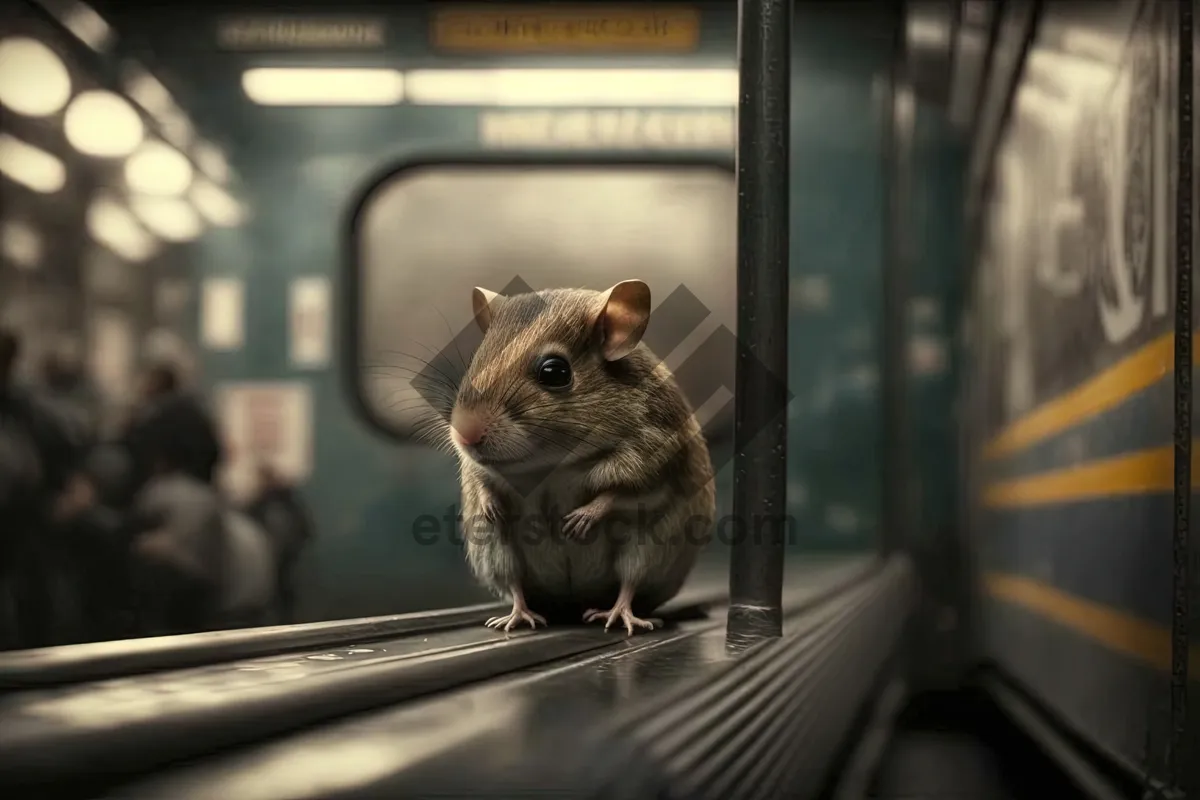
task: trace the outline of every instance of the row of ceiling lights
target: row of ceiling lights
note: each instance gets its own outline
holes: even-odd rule
[[[738,104],[738,70],[730,68],[648,69],[567,69],[555,68],[481,69],[427,69],[404,72],[390,68],[260,67],[245,70],[240,81],[247,98],[262,106],[386,106],[406,102],[422,105],[461,106],[587,106],[620,107],[645,106],[724,107]]]
[[[243,209],[218,183],[228,179],[228,168],[218,150],[201,142],[194,153],[203,175],[177,147],[148,135],[141,116],[127,99],[106,90],[86,90],[75,94],[71,76],[64,62],[46,44],[25,36],[0,40],[0,103],[14,113],[33,118],[47,118],[60,114],[65,139],[79,154],[98,159],[123,159],[123,176],[126,192],[102,190],[88,208],[87,225],[91,236],[129,261],[142,261],[158,250],[158,240],[177,242],[192,240],[202,232],[205,223],[221,226],[237,225],[243,218]],[[36,191],[51,194],[65,187],[67,167],[56,156],[10,134],[0,134],[0,172]],[[157,98],[144,87],[158,88],[159,107],[146,110],[174,123],[173,131],[191,127],[163,88],[147,74],[139,82],[150,101]]]

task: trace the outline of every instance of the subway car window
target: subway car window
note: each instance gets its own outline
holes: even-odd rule
[[[603,289],[631,277],[645,280],[658,304],[681,288],[708,311],[706,330],[682,331],[699,345],[720,325],[731,329],[737,317],[734,303],[735,191],[733,172],[720,166],[506,166],[502,161],[475,166],[451,165],[403,170],[374,188],[363,203],[356,229],[360,339],[364,365],[362,390],[371,413],[388,427],[412,436],[427,419],[426,393],[437,406],[435,387],[418,379],[436,368],[452,376],[461,371],[475,326],[469,290],[477,285],[499,292],[520,281],[534,289],[569,287]],[[732,351],[724,362],[708,365],[727,394],[733,382]],[[698,349],[660,354],[674,367]],[[730,397],[718,394],[713,412],[722,411]],[[664,325],[682,325],[668,307]],[[699,408],[711,397],[698,394],[688,399]]]
[[[308,798],[475,796],[769,798],[946,797],[1200,797],[1193,453],[1194,1],[926,0],[407,3],[231,0],[200,4],[91,0],[14,0],[0,5],[0,796]]]

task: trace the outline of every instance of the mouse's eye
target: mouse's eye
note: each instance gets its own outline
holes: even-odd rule
[[[539,358],[535,365],[535,378],[540,385],[548,389],[559,390],[568,388],[572,382],[572,373],[570,365],[564,358],[552,355]]]

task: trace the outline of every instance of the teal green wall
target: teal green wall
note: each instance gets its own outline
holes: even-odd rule
[[[207,115],[199,123],[229,134],[232,161],[246,186],[257,216],[242,229],[209,233],[200,243],[196,277],[237,274],[246,280],[249,328],[244,350],[203,355],[205,382],[283,378],[303,379],[313,388],[315,424],[315,471],[305,490],[319,525],[319,538],[303,570],[307,617],[329,617],[407,610],[479,598],[453,545],[419,547],[408,532],[418,515],[441,512],[457,500],[455,469],[449,458],[386,438],[355,414],[337,358],[327,370],[295,372],[288,366],[287,297],[290,280],[300,276],[331,275],[340,295],[345,253],[345,214],[369,181],[388,164],[419,154],[476,151],[476,109],[401,106],[375,109],[290,109],[254,107],[241,97],[228,65],[207,85],[204,59],[218,55],[179,38],[173,51],[163,45],[160,61],[178,65],[175,72]],[[878,372],[883,193],[879,97],[873,87],[888,65],[890,39],[878,24],[884,12],[862,3],[843,14],[797,10],[793,113],[792,286],[816,277],[828,283],[830,305],[820,310],[793,304],[789,381],[798,399],[789,417],[789,505],[803,535],[792,552],[861,550],[874,546],[878,521],[880,420]],[[396,31],[411,31],[385,55],[358,56],[359,63],[385,62],[393,66],[463,63],[429,55],[424,40],[424,10],[397,11]],[[705,19],[702,51],[692,63],[733,64],[735,19],[727,6]],[[928,390],[941,406],[923,419],[946,420],[949,395]],[[728,509],[730,474],[721,475],[721,505]],[[930,188],[930,204],[952,203],[944,190]],[[339,298],[335,331],[353,310]],[[317,174],[307,168],[318,159],[325,165]],[[724,548],[715,545],[709,557],[721,559]]]
[[[910,336],[940,346],[945,368],[935,373],[910,375],[909,394],[915,474],[912,533],[920,539],[929,540],[957,524],[959,481],[959,412],[956,400],[960,380],[961,356],[956,343],[964,299],[966,266],[963,236],[965,231],[965,174],[968,156],[965,139],[937,109],[918,104],[914,134],[911,205],[908,211],[912,222],[910,287],[913,300],[931,301],[933,316],[910,314]]]

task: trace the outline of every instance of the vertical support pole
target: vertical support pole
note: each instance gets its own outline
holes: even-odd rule
[[[789,234],[791,57],[793,0],[740,0],[738,41],[739,89],[737,161],[738,191],[737,335],[739,342],[736,369],[733,512],[741,530],[731,548],[730,589],[727,640],[730,649],[740,649],[761,639],[782,636],[782,592],[786,515],[788,321],[789,311]]]
[[[885,173],[884,256],[882,262],[882,317],[880,330],[882,431],[880,488],[882,508],[879,547],[885,557],[910,545],[908,527],[911,465],[909,448],[910,430],[908,415],[908,281],[910,241],[911,169],[915,115],[915,98],[907,78],[906,37],[906,2],[895,5],[894,53],[883,107],[883,160]]]
[[[1194,112],[1195,64],[1194,6],[1192,0],[1179,0],[1177,15],[1177,102],[1175,238],[1175,294],[1174,455],[1173,608],[1171,646],[1171,726],[1169,770],[1184,797],[1195,797],[1200,790],[1200,769],[1196,766],[1194,747],[1199,745],[1194,701],[1189,703],[1189,659],[1196,588],[1192,586],[1195,549],[1190,516],[1192,491],[1192,416],[1193,322],[1192,289],[1194,250],[1194,146],[1196,137]]]

